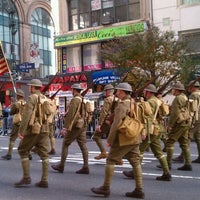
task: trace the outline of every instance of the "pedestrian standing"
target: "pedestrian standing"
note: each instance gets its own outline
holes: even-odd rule
[[[38,79],[32,79],[29,84],[29,89],[31,94],[28,98],[24,110],[21,123],[19,128],[18,135],[21,140],[18,149],[19,154],[21,159],[21,163],[23,172],[23,176],[21,180],[15,183],[15,187],[22,187],[31,184],[29,154],[32,148],[35,147],[37,148],[37,153],[42,161],[42,173],[41,180],[34,185],[37,187],[48,188],[48,178],[49,156],[49,133],[45,132],[45,127],[43,127],[45,124],[42,118],[42,124],[40,124],[41,118],[40,114],[42,114],[39,105],[39,98],[45,98],[40,91],[42,87],[42,82]]]
[[[83,101],[83,98],[80,93],[82,89],[80,85],[81,84],[73,84],[72,87],[72,91],[73,97],[71,101],[70,102],[67,114],[65,115],[64,124],[64,129],[63,129],[65,132],[63,141],[62,146],[61,159],[59,163],[51,166],[53,169],[61,173],[63,173],[67,156],[68,156],[68,149],[71,144],[74,140],[76,140],[81,150],[83,158],[83,166],[80,170],[76,171],[76,173],[81,174],[89,174],[88,159],[88,152],[86,144],[86,132],[87,124],[84,120],[82,115],[81,117],[81,105]]]
[[[114,167],[123,157],[127,159],[130,163],[133,169],[135,180],[135,188],[132,192],[128,192],[125,194],[127,197],[140,198],[144,198],[142,179],[142,170],[140,160],[140,156],[139,145],[140,141],[139,137],[133,142],[131,139],[123,138],[124,141],[126,141],[126,145],[120,146],[118,127],[119,127],[123,120],[130,111],[131,99],[130,93],[133,91],[131,87],[128,83],[124,82],[117,85],[115,89],[117,90],[116,95],[121,101],[119,103],[114,112],[114,120],[111,127],[107,140],[108,145],[110,146],[110,150],[107,157],[105,169],[104,181],[103,185],[97,188],[92,188],[91,191],[96,194],[104,195],[106,197],[110,195],[110,187],[112,179],[114,172]]]

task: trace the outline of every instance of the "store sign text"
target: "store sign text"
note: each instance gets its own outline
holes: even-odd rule
[[[53,82],[54,83],[70,83],[79,82],[83,82],[87,81],[87,77],[83,74],[78,74],[80,75],[74,75],[68,76],[66,75],[67,76],[56,77]]]

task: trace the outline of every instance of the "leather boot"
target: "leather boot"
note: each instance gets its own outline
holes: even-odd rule
[[[28,185],[31,184],[31,178],[29,177],[27,178],[23,178],[18,182],[15,183],[15,187],[23,187]]]
[[[185,165],[179,168],[177,168],[177,170],[190,171],[192,171],[192,166],[190,165],[186,165],[185,163]]]
[[[55,149],[53,149],[47,154],[51,155],[55,155],[56,153]]]
[[[102,186],[98,188],[91,188],[91,191],[96,194],[105,195],[103,196],[108,197],[110,194],[110,188],[108,187]]]
[[[184,158],[182,152],[179,156],[172,159],[174,162],[183,163],[184,162]]]
[[[134,179],[134,175],[132,170],[130,171],[123,171],[123,173],[126,177]]]
[[[103,152],[98,155],[99,156],[93,157],[97,160],[103,159],[107,158],[107,153],[105,152]]]
[[[164,174],[161,176],[156,177],[156,180],[163,181],[171,181],[171,174],[167,173],[169,174]]]
[[[127,196],[125,197],[131,197],[135,198],[144,199],[145,195],[142,191],[143,190],[136,189],[135,190],[131,192],[127,192],[125,195]]]
[[[198,157],[198,158],[192,161],[192,163],[200,163],[200,157]]]
[[[12,156],[7,154],[7,155],[2,156],[3,159],[6,160],[11,160],[12,158]]]
[[[63,167],[59,164],[55,165],[50,166],[55,170],[61,173],[65,172],[64,171],[64,167]]]
[[[34,185],[37,187],[45,188],[48,188],[48,181],[41,181],[37,183]]]
[[[79,170],[75,172],[78,174],[89,174],[89,168],[87,167],[83,167]]]

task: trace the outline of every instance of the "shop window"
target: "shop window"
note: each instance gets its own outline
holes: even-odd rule
[[[78,46],[74,47],[68,47],[67,50],[67,66],[66,73],[82,72],[80,71],[82,71],[81,56],[81,46]]]
[[[84,71],[87,71],[98,70],[102,69],[102,66],[100,54],[100,50],[101,46],[100,43],[98,44],[92,44],[84,45],[83,48],[83,63]]]

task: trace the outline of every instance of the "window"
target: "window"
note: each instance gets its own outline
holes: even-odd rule
[[[30,56],[30,62],[35,63],[35,67],[39,69],[40,70],[35,70],[39,73],[35,75],[39,77],[44,77],[47,75],[51,74],[50,69],[52,65],[52,62],[55,56],[51,55],[55,53],[51,45],[53,42],[53,36],[52,34],[54,29],[52,25],[53,24],[52,20],[50,16],[45,10],[41,8],[36,8],[33,12],[31,16],[31,35]]]
[[[180,4],[191,4],[200,3],[200,0],[182,0],[182,3]]]
[[[5,55],[12,70],[12,67],[11,67],[14,62],[19,63],[20,56],[19,47],[19,20],[17,11],[15,5],[14,5],[12,0],[3,1],[1,0],[0,3],[0,41],[2,41],[3,48],[5,53]],[[13,44],[14,46],[13,51],[12,48]]]
[[[67,50],[66,54],[68,59],[67,60],[67,65],[66,72],[69,73],[80,72],[82,71],[81,56],[81,46],[77,46],[75,47],[68,47]]]
[[[101,46],[99,42],[98,44],[93,44],[83,45],[83,61],[84,71],[100,70],[102,67],[101,59],[100,54],[100,52],[99,54]]]
[[[72,30],[83,29],[85,28],[98,26],[102,24],[104,25],[107,24],[115,23],[119,22],[132,20],[136,20],[140,18],[140,0],[71,0],[68,7],[69,7],[69,29]]]

